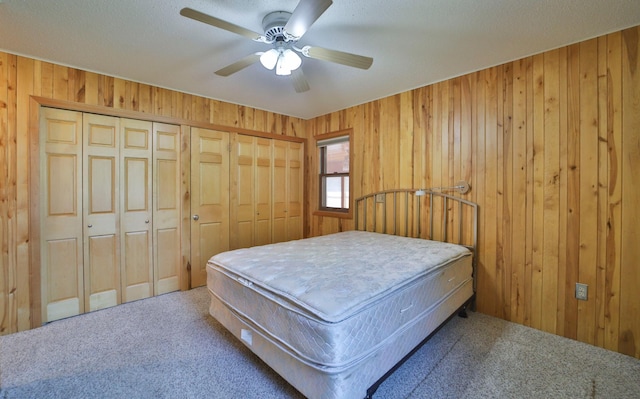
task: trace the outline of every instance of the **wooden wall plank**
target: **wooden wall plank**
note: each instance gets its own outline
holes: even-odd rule
[[[514,63],[513,76],[513,135],[511,152],[512,162],[512,221],[513,225],[512,238],[512,250],[511,263],[512,267],[511,294],[509,299],[511,320],[525,325],[525,311],[524,307],[525,297],[526,228],[526,219],[527,145],[526,131],[527,127],[527,65],[531,58],[527,58]]]
[[[559,92],[559,50],[544,53],[544,143],[543,147],[544,169],[543,173],[544,178],[543,189],[544,202],[543,211],[544,222],[543,231],[542,288],[542,308],[547,310],[543,313],[540,327],[543,331],[552,332],[556,331],[556,324],[557,320],[556,313],[557,306],[559,242],[559,183],[560,179],[559,152],[560,121]]]
[[[535,55],[533,59],[533,77],[534,81],[533,96],[532,166],[533,170],[532,193],[532,210],[533,214],[532,225],[532,236],[531,249],[532,253],[531,288],[531,326],[538,329],[542,328],[543,301],[544,224],[544,106],[544,55]]]
[[[91,72],[85,72],[85,103],[88,105],[98,105],[98,87],[99,75],[95,73]],[[38,93],[39,96],[42,96],[42,93]]]
[[[607,245],[604,305],[605,328],[604,347],[617,352],[620,322],[620,301],[621,267],[622,217],[621,206],[622,196],[621,192],[622,182],[622,45],[622,36],[619,31],[608,36],[607,59],[607,127],[608,165],[607,234]]]
[[[533,240],[534,214],[533,210],[534,166],[534,105],[535,103],[533,94],[535,85],[534,65],[534,57],[529,57],[526,76],[526,91],[527,89],[526,110],[527,117],[526,124],[526,146],[527,150],[526,155],[526,203],[527,203],[525,215],[525,251],[524,299],[524,324],[528,326],[532,326],[532,316],[534,307],[533,302]]]
[[[398,155],[405,154],[409,156],[403,156],[398,159],[398,170],[400,187],[410,188],[413,187],[415,173],[413,169],[416,162],[414,148],[414,142],[413,117],[414,113],[413,106],[413,92],[404,92],[399,97],[399,122],[400,126],[399,133],[399,150]]]
[[[486,76],[485,107],[485,183],[487,200],[483,207],[485,216],[484,232],[485,240],[483,249],[485,253],[487,278],[491,281],[493,288],[492,292],[487,293],[487,309],[490,315],[498,315],[500,308],[497,285],[498,278],[497,269],[497,226],[499,222],[497,205],[499,188],[497,183],[498,175],[498,122],[498,69],[494,67],[488,70]]]
[[[385,116],[381,121],[379,146],[381,149],[380,153],[382,188],[383,190],[391,189],[399,184],[399,146],[400,136],[399,132],[395,127],[399,125],[400,121],[400,104],[399,102],[400,96],[396,95],[381,100],[382,106],[381,113]],[[340,130],[340,125],[336,123],[331,126],[334,131]],[[333,118],[335,122],[339,118]]]
[[[499,147],[501,155],[498,159],[499,171],[499,177],[498,186],[500,187],[498,195],[503,200],[499,208],[501,213],[498,235],[498,269],[501,281],[499,285],[500,309],[499,317],[506,319],[511,319],[511,286],[512,274],[508,269],[512,263],[512,242],[513,178],[513,64],[505,64],[503,68],[501,93],[502,91],[502,115],[498,117],[502,122],[502,132],[498,134],[502,139]]]
[[[69,69],[65,67],[60,65],[54,64],[53,69],[53,98],[55,99],[68,101],[69,99],[68,75]]]
[[[12,331],[10,329],[12,324],[9,319],[9,297],[11,290],[9,283],[9,255],[8,232],[7,220],[4,216],[0,216],[0,334],[5,334]],[[9,64],[8,60],[9,55],[5,53],[0,53],[0,165],[8,165],[8,115],[7,104],[8,106]],[[9,202],[7,187],[8,185],[8,168],[2,168],[0,171],[0,215],[7,215]]]
[[[565,280],[566,292],[575,292],[575,284],[579,278],[580,224],[580,147],[580,45],[572,45],[568,49],[567,75],[568,79],[567,92],[567,126],[567,184],[568,188],[567,197],[567,252],[566,259],[567,265],[573,266],[567,268]],[[565,300],[565,319],[564,336],[570,338],[577,339],[578,320],[578,304],[573,295],[566,295]]]
[[[475,186],[475,182],[473,178],[474,162],[474,156],[473,158],[475,140],[472,134],[473,104],[473,94],[475,91],[475,80],[468,75],[461,77],[460,106],[461,113],[460,118],[460,169],[459,174],[453,177],[456,182],[463,180],[469,183],[471,187]],[[463,239],[467,242],[473,242],[473,232],[468,230],[464,232]],[[471,220],[472,216],[472,209],[466,209],[463,213],[464,220]],[[470,192],[463,196],[468,200],[474,201],[474,193]]]
[[[568,128],[568,91],[567,68],[568,57],[567,48],[565,47],[558,50],[559,52],[559,91],[558,95],[559,125],[558,135],[559,155],[559,164],[558,199],[559,203],[558,246],[558,259],[556,303],[557,305],[555,332],[560,335],[564,335],[565,321],[567,315],[565,299],[570,291],[564,281],[564,277],[567,273],[567,269],[572,267],[567,265],[567,242],[568,186],[567,172],[568,168],[567,164],[568,144],[567,136]]]
[[[40,73],[36,76],[39,76],[41,80],[40,87],[41,87],[41,91],[40,95],[49,98],[53,98],[54,94],[54,64],[46,62],[35,61],[35,68],[39,69]]]
[[[21,275],[24,271],[19,270],[17,260],[18,243],[17,232],[17,181],[18,177],[16,137],[17,131],[17,117],[16,113],[17,103],[17,94],[15,90],[18,79],[18,57],[9,55],[7,59],[8,64],[7,73],[7,94],[6,159],[7,164],[6,171],[6,201],[5,205],[6,213],[2,215],[5,219],[4,223],[6,228],[7,261],[5,266],[8,270],[4,273],[7,277],[8,288],[7,309],[8,331],[12,332],[19,331],[24,322],[19,318],[22,293],[19,289],[23,289]]]
[[[16,145],[10,152],[15,156],[14,160],[9,159],[9,164],[15,165],[15,171],[10,172],[10,183],[13,188],[15,201],[12,205],[9,219],[14,218],[14,222],[9,224],[15,229],[9,233],[14,241],[11,247],[16,251],[12,256],[15,268],[17,319],[17,330],[23,330],[31,328],[30,302],[31,296],[30,278],[31,272],[29,261],[29,168],[29,146],[28,139],[30,119],[29,115],[30,95],[33,91],[34,62],[30,59],[18,56],[15,80],[12,86],[24,88],[14,92],[16,103],[11,105],[9,119],[16,122],[10,129],[10,141]],[[11,126],[15,122],[9,122]]]
[[[594,341],[597,346],[604,347],[605,323],[606,269],[607,255],[607,226],[608,204],[608,171],[609,167],[608,154],[608,109],[607,104],[608,100],[607,55],[607,36],[597,38],[597,47],[598,123],[598,163],[597,238],[596,283],[594,292],[595,300],[595,319],[596,327]]]
[[[112,78],[112,91],[110,94],[109,103],[111,108],[118,109],[127,109],[125,101],[126,91],[126,86],[127,82],[125,80],[118,78]]]
[[[622,76],[622,187],[622,221],[621,274],[622,278],[620,288],[620,327],[619,350],[623,353],[640,358],[640,303],[638,292],[640,285],[640,268],[638,260],[640,256],[640,233],[638,229],[640,196],[638,185],[640,181],[640,109],[640,28],[634,28],[623,31]]]
[[[486,112],[485,108],[486,84],[486,71],[481,71],[476,74],[476,117],[473,121],[474,125],[472,129],[475,133],[477,139],[476,154],[475,186],[474,191],[477,200],[485,197],[486,155],[485,116]],[[486,272],[487,264],[485,247],[486,237],[484,233],[484,227],[486,223],[486,219],[484,209],[479,212],[478,229],[478,249],[477,270],[478,274],[476,279],[477,285],[477,293],[490,293],[492,282]],[[479,311],[487,313],[490,306],[486,304],[490,294],[484,294],[482,295],[477,295],[476,304]]]
[[[591,287],[591,298],[595,298],[597,260],[598,162],[598,135],[597,72],[597,41],[595,39],[580,43],[580,163],[581,167],[580,188],[580,206],[581,210],[580,229],[580,252],[579,281]],[[578,340],[590,343],[595,343],[595,300],[578,302]]]

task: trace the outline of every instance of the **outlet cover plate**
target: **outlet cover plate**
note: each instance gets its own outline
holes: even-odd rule
[[[588,298],[588,284],[576,283],[575,291],[575,295],[576,299],[586,301]]]

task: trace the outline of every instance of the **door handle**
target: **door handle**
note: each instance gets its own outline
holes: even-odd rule
[[[193,214],[193,219],[194,221],[198,221],[199,219],[199,215],[195,214],[194,216]]]
[[[92,224],[90,224],[86,227],[91,228],[93,227]]]

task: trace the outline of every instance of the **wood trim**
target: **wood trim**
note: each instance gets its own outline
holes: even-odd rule
[[[334,212],[326,210],[316,210],[312,212],[314,216],[331,217],[343,219],[352,219],[353,217],[353,213],[352,211],[346,212]]]
[[[41,278],[40,267],[41,263],[40,240],[40,219],[40,163],[39,122],[40,106],[32,97],[30,101],[29,112],[29,135],[30,173],[29,175],[30,219],[29,231],[30,251],[29,273],[30,277],[30,297],[31,329],[42,325],[41,284]]]
[[[191,248],[190,244],[191,240],[191,208],[190,204],[191,182],[191,167],[190,163],[191,153],[191,127],[186,125],[180,125],[181,152],[181,197],[182,201],[181,212],[181,241],[182,267],[183,273],[181,273],[180,290],[186,290],[191,289]]]
[[[152,114],[144,112],[113,108],[108,106],[85,104],[68,101],[36,96],[31,96],[32,99],[41,106],[91,113],[95,113],[103,115],[111,116],[177,125],[183,125],[227,132],[236,133],[258,137],[274,139],[293,142],[306,143],[308,139],[299,137],[282,135],[242,128],[202,122],[181,118],[170,117],[156,114]]]

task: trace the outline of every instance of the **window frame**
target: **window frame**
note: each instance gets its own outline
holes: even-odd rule
[[[335,217],[342,218],[352,218],[353,213],[352,208],[353,200],[352,195],[353,191],[352,188],[353,180],[351,175],[353,170],[352,129],[348,129],[315,136],[317,156],[318,156],[317,171],[318,175],[317,184],[317,190],[318,194],[317,199],[317,206],[314,215]],[[349,173],[324,173],[326,166],[325,158],[326,150],[322,150],[322,142],[328,140],[341,138],[346,136],[346,140],[349,144]],[[323,207],[324,195],[324,181],[326,177],[341,177],[344,183],[344,177],[348,177],[348,187],[344,187],[345,191],[343,193],[348,193],[348,208],[337,208]],[[343,194],[343,202],[345,196]]]

